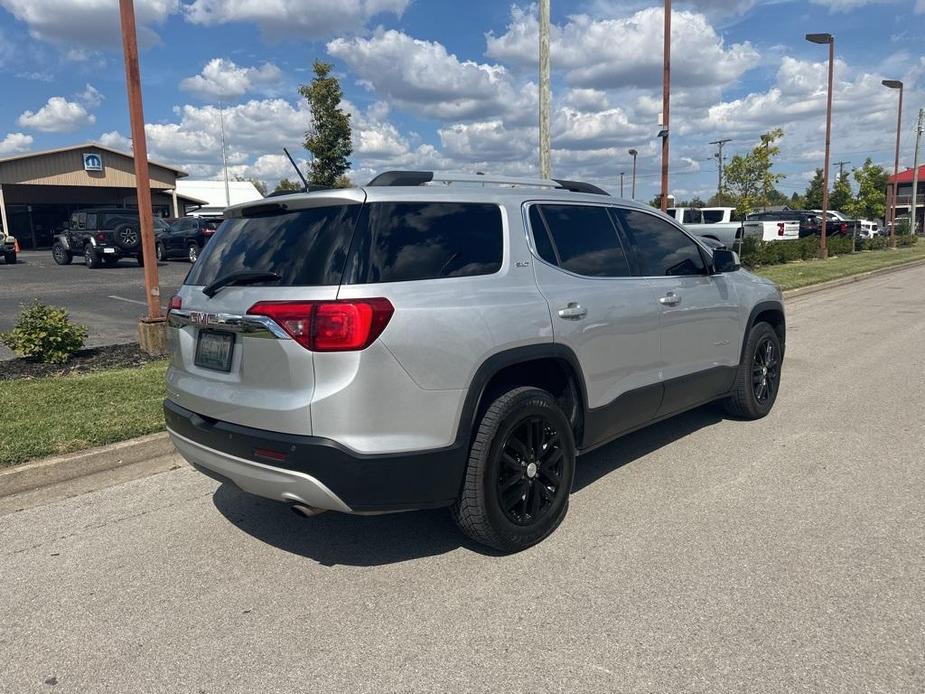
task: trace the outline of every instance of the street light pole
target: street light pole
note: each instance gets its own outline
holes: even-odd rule
[[[624,198],[624,178],[625,172],[621,172],[620,175],[620,181],[621,199]]]
[[[638,152],[636,149],[629,149],[628,152],[633,158],[632,185],[631,183],[631,198],[635,200],[636,182],[636,163]]]
[[[894,180],[890,188],[890,201],[888,214],[890,230],[890,240],[891,246],[895,246],[895,226],[896,196],[897,186],[896,177],[898,174],[902,111],[903,95],[903,82],[898,80],[882,80],[882,85],[892,89],[899,89],[899,95],[896,138],[895,158],[894,163]]]
[[[715,155],[718,161],[718,187],[717,192],[719,196],[722,196],[723,190],[724,159],[723,150],[726,143],[733,141],[729,138],[710,142],[709,144],[718,146],[718,153]]]
[[[540,177],[545,178],[551,177],[550,103],[551,99],[550,72],[550,48],[549,44],[550,32],[550,0],[540,0],[539,55],[539,113]]]
[[[828,254],[827,243],[827,219],[829,196],[829,179],[830,157],[831,127],[833,87],[834,53],[834,37],[826,32],[817,34],[807,34],[805,38],[812,43],[823,44],[828,44],[829,50],[827,98],[825,141],[823,176],[823,192],[822,211],[820,227],[820,247],[819,254],[821,258],[826,259]]]
[[[133,0],[120,0],[119,4],[130,118],[140,226],[146,295],[147,315],[142,321],[139,330],[143,349],[150,344],[149,351],[162,352],[166,345],[166,334],[163,330],[163,318],[160,302],[160,295],[153,229],[153,217],[141,88],[137,38]],[[154,336],[150,342],[147,338],[149,333],[153,334],[163,331],[163,339]],[[145,324],[151,324],[150,331]]]
[[[668,207],[669,143],[670,80],[671,0],[664,0],[664,28],[663,51],[663,81],[662,140],[661,185],[661,196],[660,205],[661,211],[666,212]]]
[[[220,121],[221,144],[224,178],[224,182],[226,202],[226,207],[230,207],[230,200],[229,179],[227,161],[223,112],[223,104],[219,101]]]

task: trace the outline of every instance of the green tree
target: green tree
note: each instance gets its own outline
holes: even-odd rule
[[[844,174],[837,177],[829,197],[829,202],[828,209],[836,211],[845,212],[849,209],[853,201],[853,194],[848,175]]]
[[[283,178],[278,183],[273,192],[300,192],[304,189],[302,185],[287,178]]]
[[[783,130],[779,128],[762,135],[758,144],[747,155],[735,155],[725,168],[725,182],[727,190],[736,200],[738,212],[743,215],[770,204],[769,198],[776,185],[785,176],[772,172],[774,159],[779,153],[779,147],[775,144],[783,135]]]
[[[859,187],[857,195],[845,211],[853,217],[872,220],[882,219],[885,215],[886,201],[886,195],[885,191],[888,179],[888,175],[883,167],[873,164],[869,157],[861,167],[854,169],[853,176]]]
[[[803,197],[807,209],[821,209],[822,205],[823,189],[823,173],[822,169],[816,169],[814,176],[808,185]]]
[[[804,197],[795,192],[791,196],[788,205],[790,209],[806,209],[806,203]]]
[[[334,187],[338,180],[349,168],[350,164],[347,158],[352,153],[350,115],[340,108],[343,93],[337,78],[331,75],[334,65],[316,60],[312,66],[315,76],[310,84],[300,86],[299,92],[307,101],[311,109],[312,121],[309,129],[306,133],[304,146],[314,156],[309,165],[309,183]]]

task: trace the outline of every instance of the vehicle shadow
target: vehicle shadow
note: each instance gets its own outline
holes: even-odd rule
[[[716,424],[725,418],[721,408],[716,404],[709,404],[654,424],[622,437],[607,445],[583,456],[578,459],[572,493],[577,492],[617,469],[661,448],[706,427]]]
[[[214,492],[213,503],[221,514],[247,534],[278,549],[313,560],[322,565],[377,566],[444,554],[463,547],[477,553],[492,556],[498,553],[468,540],[456,527],[447,508],[373,516],[357,516],[331,512],[310,518],[299,517],[285,505],[243,493],[231,484],[224,483]],[[662,447],[723,419],[720,409],[714,405],[702,407],[630,434],[579,459],[572,492],[578,492],[613,471]]]

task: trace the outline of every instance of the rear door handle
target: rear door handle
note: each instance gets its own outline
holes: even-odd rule
[[[563,308],[558,311],[558,314],[561,318],[575,320],[580,319],[585,317],[587,313],[587,309],[573,302],[568,304],[566,308]]]
[[[665,296],[660,298],[659,301],[662,305],[671,306],[678,305],[681,301],[681,297],[677,295],[673,292],[668,292]]]

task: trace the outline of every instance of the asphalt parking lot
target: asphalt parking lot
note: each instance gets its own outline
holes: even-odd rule
[[[117,266],[88,270],[78,257],[69,266],[58,266],[53,260],[50,251],[26,251],[19,254],[19,262],[11,267],[0,262],[0,332],[13,328],[22,305],[37,299],[43,303],[68,308],[73,320],[86,326],[89,330],[87,347],[137,341],[137,321],[146,311],[143,269],[132,259],[121,260]],[[163,307],[180,286],[190,267],[187,261],[171,261],[158,266]],[[0,359],[15,356],[5,347],[0,345]]]
[[[78,496],[0,511],[0,692],[59,692],[599,692],[875,692],[890,694],[925,692],[925,392],[925,268],[918,267],[788,302],[788,341],[781,394],[771,415],[757,422],[729,421],[714,407],[705,407],[635,433],[579,460],[569,516],[550,539],[518,555],[498,557],[464,541],[444,510],[363,518],[328,513],[301,520],[283,506],[241,494],[186,467]]]

